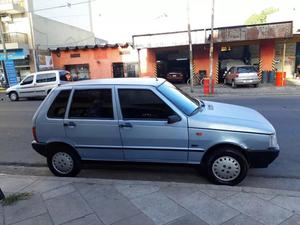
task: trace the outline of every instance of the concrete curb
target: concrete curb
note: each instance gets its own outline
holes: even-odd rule
[[[156,185],[163,186],[174,185],[180,187],[195,187],[199,188],[203,190],[228,191],[259,194],[265,195],[269,195],[271,194],[276,196],[278,195],[290,197],[300,197],[300,191],[292,191],[279,189],[257,188],[253,187],[235,186],[216,185],[210,184],[205,184],[183,183],[177,182],[155,181],[148,181],[132,180],[106,179],[92,178],[70,177],[65,177],[33,176],[15,175],[1,174],[0,172],[0,179],[3,178],[26,179],[28,178],[33,180],[54,181],[61,181],[73,183],[80,183],[114,185]]]

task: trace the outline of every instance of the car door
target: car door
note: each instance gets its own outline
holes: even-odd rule
[[[37,73],[36,77],[35,88],[35,95],[38,96],[46,96],[48,91],[57,86],[57,73],[55,72],[51,72],[49,73]]]
[[[118,123],[115,106],[113,86],[106,86],[101,88],[97,87],[90,88],[82,87],[78,87],[73,90],[72,96],[72,100],[68,108],[68,114],[64,121],[65,132],[67,137],[73,144],[84,160],[124,160]]]
[[[131,161],[142,161],[165,162],[186,162],[188,154],[188,136],[187,121],[186,117],[163,96],[159,93],[155,87],[132,87],[116,86],[116,94],[118,101],[120,131],[124,150],[125,159]],[[177,115],[181,119],[177,123],[168,124],[168,116]]]
[[[34,75],[28,75],[20,82],[19,97],[33,97],[35,94],[34,79]]]

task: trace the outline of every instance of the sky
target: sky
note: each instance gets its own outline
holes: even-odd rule
[[[183,30],[187,29],[187,0],[91,0],[93,31],[97,37],[108,40],[111,43],[120,43],[131,42],[133,34],[142,34],[173,31]],[[279,12],[275,15],[271,16],[268,22],[275,22],[300,18],[300,0],[215,0],[215,27],[239,25],[243,25],[246,19],[254,13],[258,13],[264,9],[270,7],[278,8]],[[53,0],[49,1],[41,0],[34,0],[34,10],[50,7],[64,5],[68,2],[73,3],[83,2],[82,4],[54,9],[45,10],[37,12],[37,14],[82,28],[87,30],[91,30],[89,13],[88,0]],[[190,10],[190,20],[192,29],[203,28],[210,28],[211,24],[211,14],[212,0],[189,0]]]

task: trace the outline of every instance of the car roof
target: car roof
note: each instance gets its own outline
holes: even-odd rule
[[[162,78],[105,78],[101,79],[95,79],[79,81],[71,82],[64,85],[62,86],[75,86],[104,85],[141,85],[154,86],[158,86],[165,82],[166,80]]]

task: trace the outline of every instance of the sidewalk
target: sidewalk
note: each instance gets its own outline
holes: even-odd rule
[[[216,225],[220,224],[233,225],[253,225],[264,224],[277,225],[300,224],[300,192],[243,187],[234,187],[184,183],[114,180],[75,178],[41,177],[5,175],[1,174],[0,179],[0,186],[5,194],[16,192],[30,192],[34,193],[31,198],[9,206],[0,206],[0,225],[56,225],[60,224],[69,225],[107,225],[111,224],[116,225],[200,225],[209,224]]]
[[[274,96],[298,95],[300,95],[300,79],[296,80],[287,80],[287,86],[283,87],[277,87],[272,84],[262,84],[257,88],[255,88],[251,86],[246,86],[234,88],[233,89],[230,85],[218,84],[215,87],[215,92],[214,96],[230,97],[234,97],[241,96],[239,97],[248,96],[255,96],[259,97]],[[178,85],[178,87],[187,93],[188,93],[195,97],[203,97],[204,95],[202,86],[194,86],[194,91],[195,92],[191,93],[190,88],[190,86],[181,84]]]

